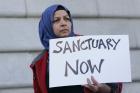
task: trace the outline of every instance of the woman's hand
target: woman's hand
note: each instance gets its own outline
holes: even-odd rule
[[[102,93],[110,93],[111,91],[111,89],[108,85],[104,84],[98,83],[92,75],[91,77],[91,81],[88,77],[87,79],[87,83],[89,84],[85,85],[83,85],[94,93],[99,93],[97,92]]]

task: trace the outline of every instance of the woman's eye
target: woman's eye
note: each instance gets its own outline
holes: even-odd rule
[[[70,18],[68,17],[65,17],[61,18],[57,18],[52,21],[52,23],[58,23],[62,20],[66,21],[70,21]]]
[[[54,23],[58,22],[60,20],[58,19],[54,19],[53,22]]]
[[[65,20],[70,21],[70,18],[66,17]]]

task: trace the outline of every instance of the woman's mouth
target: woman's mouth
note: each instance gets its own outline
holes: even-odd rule
[[[69,29],[63,29],[61,30],[59,31],[61,32],[69,32]]]

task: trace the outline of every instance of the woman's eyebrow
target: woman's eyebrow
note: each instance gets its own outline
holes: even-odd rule
[[[54,16],[54,18],[59,18],[61,16]],[[68,17],[70,16],[67,14],[63,16]]]

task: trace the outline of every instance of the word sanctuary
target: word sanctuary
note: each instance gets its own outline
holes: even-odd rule
[[[79,40],[73,40],[72,42],[68,41],[57,41],[56,44],[57,49],[52,51],[54,52],[52,53],[61,53],[61,51],[64,55],[66,52],[70,52],[70,53],[84,50],[99,49],[115,50],[116,50],[118,43],[122,40],[120,39],[109,38],[105,39],[97,39],[89,38],[84,40],[77,39]]]

